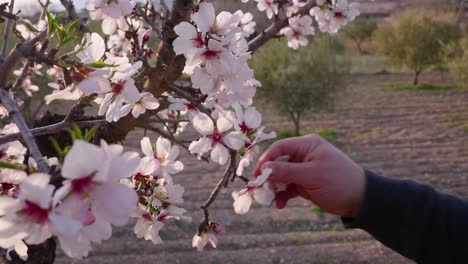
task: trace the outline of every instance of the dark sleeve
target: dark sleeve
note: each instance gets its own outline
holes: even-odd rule
[[[435,191],[432,187],[409,180],[392,179],[378,176],[370,172],[366,172],[366,193],[361,211],[356,218],[342,218],[346,228],[360,228],[368,232],[383,244],[405,256],[420,263],[468,263],[468,200],[463,199],[449,194]]]

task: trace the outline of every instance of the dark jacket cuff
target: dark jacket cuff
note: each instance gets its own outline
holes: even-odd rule
[[[357,216],[354,218],[341,217],[343,223],[346,228],[353,228],[372,229],[379,226],[379,220],[388,220],[395,217],[394,212],[404,212],[408,205],[408,192],[406,184],[402,183],[402,181],[379,176],[367,170],[365,171],[366,181],[366,188],[365,195],[361,209]]]

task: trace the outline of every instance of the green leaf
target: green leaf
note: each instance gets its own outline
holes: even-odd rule
[[[92,129],[86,130],[84,137],[84,140],[89,142],[93,137],[95,133],[99,127],[101,125],[97,124],[95,125],[91,128]]]
[[[54,19],[50,13],[46,10],[45,10],[47,18],[48,30],[48,32],[49,34],[55,31],[55,23]]]
[[[21,21],[26,27],[29,31],[37,33],[41,31],[38,30],[33,26],[29,23],[27,21],[23,20],[24,21]]]
[[[62,40],[62,45],[64,45],[77,39],[76,38],[75,36],[66,36],[68,37],[64,37],[66,38]]]
[[[63,160],[64,156],[65,156],[65,152],[64,151],[60,146],[58,142],[55,138],[51,137],[49,139],[53,147],[57,153],[58,156],[60,160]]]
[[[76,20],[74,21],[68,26],[67,33],[69,33],[69,34],[75,30],[79,22],[79,20]]]
[[[1,160],[0,161],[0,168],[5,168],[19,170],[25,170],[26,168],[23,164],[13,163],[7,161]]]
[[[115,67],[119,66],[115,64],[111,64],[105,63],[101,61],[97,61],[92,63],[86,64],[86,66],[94,68],[98,68],[111,67]]]

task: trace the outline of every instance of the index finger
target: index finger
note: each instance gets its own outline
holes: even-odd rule
[[[308,135],[306,136],[289,138],[277,141],[268,149],[265,152],[259,159],[255,167],[254,172],[254,176],[261,174],[261,170],[264,163],[271,161],[276,161],[279,157],[284,156],[289,156],[289,161],[297,162],[297,158],[303,156],[300,152],[307,152],[313,146],[319,144],[320,137],[315,135]]]

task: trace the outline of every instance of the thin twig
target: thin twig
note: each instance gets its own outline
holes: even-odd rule
[[[21,114],[18,109],[16,102],[6,88],[0,88],[0,98],[3,105],[8,111],[9,115],[17,126],[28,148],[29,152],[32,157],[37,162],[38,168],[40,172],[49,173],[49,166],[41,153],[32,133],[31,132]]]
[[[28,75],[28,71],[30,67],[31,61],[29,60],[27,60],[20,74],[16,80],[12,87],[14,89],[19,88]]]
[[[208,115],[212,120],[215,124],[216,123],[214,119],[211,116],[211,111],[205,107],[190,94],[185,91],[176,85],[175,84],[171,84],[169,88],[175,93],[179,95],[181,97],[187,100],[195,106],[199,111],[204,113]]]
[[[169,139],[175,143],[181,146],[185,149],[188,150],[188,147],[183,143],[188,143],[192,141],[190,141],[177,139],[176,137],[171,134],[161,129],[147,124],[139,123],[137,126],[154,132],[161,135],[162,136]]]
[[[83,34],[91,32],[84,22],[82,18],[81,18],[77,15],[73,1],[67,0],[60,0],[61,4],[65,7],[65,9],[67,12],[69,17],[72,21],[77,20],[79,21],[78,28],[78,30]]]
[[[155,32],[161,40],[162,36],[161,30],[156,24],[156,23],[149,18],[146,13],[138,8],[135,8],[136,11],[138,16],[142,17],[145,21],[146,22],[150,25],[154,33]]]
[[[11,25],[12,23],[12,19],[8,19],[7,22],[4,34],[3,42],[2,47],[1,54],[1,58],[4,58],[6,53],[6,51],[8,44],[8,40],[10,32]],[[14,4],[14,0],[11,0],[9,6],[9,12],[11,13],[13,12]]]
[[[160,0],[160,5],[165,11],[165,17],[168,17],[170,14],[170,9],[165,1],[166,0]]]
[[[210,222],[209,221],[209,214],[208,209],[211,204],[216,200],[217,196],[222,188],[224,187],[226,188],[229,181],[230,176],[234,173],[235,173],[236,165],[236,153],[233,149],[230,152],[230,159],[225,171],[221,179],[220,179],[207,200],[201,207],[204,213],[206,223]]]
[[[88,127],[105,122],[105,119],[99,119],[97,120],[91,120],[72,122],[66,122],[63,120],[59,122],[54,124],[36,128],[30,130],[33,136],[37,136],[53,134],[57,133],[73,126],[74,124],[81,128]],[[2,144],[13,141],[21,139],[21,133],[11,133],[13,134],[8,134],[4,136],[0,137],[0,144]]]
[[[10,74],[13,70],[15,66],[18,61],[22,56],[28,58],[36,54],[35,47],[36,43],[40,41],[46,37],[48,31],[43,31],[32,39],[23,43],[18,44],[15,49],[12,50],[8,56],[0,66],[0,87],[6,87],[6,83],[8,79]]]

